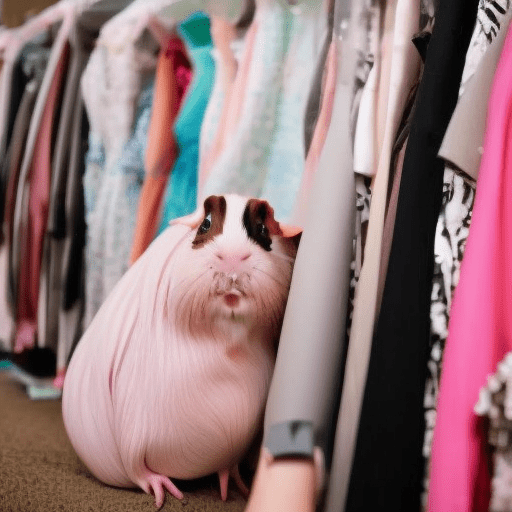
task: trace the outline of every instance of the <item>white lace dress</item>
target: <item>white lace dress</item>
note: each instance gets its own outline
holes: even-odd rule
[[[156,69],[156,56],[152,49],[139,48],[132,35],[133,25],[126,22],[113,36],[111,31],[107,32],[111,37],[100,37],[82,77],[82,91],[90,124],[89,149],[86,159],[84,182],[87,233],[85,265],[86,285],[85,293],[86,301],[84,327],[87,327],[115,283],[127,268],[133,233],[133,222],[120,218],[121,212],[117,212],[115,229],[107,229],[106,219],[112,199],[112,176],[118,174],[118,163],[134,129],[135,114],[142,88]],[[115,242],[106,239],[115,233]],[[107,29],[113,18],[102,30]],[[136,213],[136,203],[133,207]]]

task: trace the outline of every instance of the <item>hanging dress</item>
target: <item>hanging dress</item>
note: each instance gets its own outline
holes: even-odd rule
[[[136,218],[136,222],[130,256],[130,264],[134,263],[147,248],[153,240],[158,228],[162,202],[166,187],[169,173],[177,156],[177,144],[172,133],[172,129],[184,96],[192,76],[189,62],[186,56],[184,45],[179,37],[171,37],[160,51],[155,80],[155,89],[150,122],[148,129],[144,163],[145,175],[140,195]]]
[[[299,6],[290,7],[277,0],[258,0],[254,19],[247,36],[241,64],[236,79],[236,83],[245,83],[245,87],[238,93],[233,95],[239,114],[227,138],[227,142],[208,174],[202,196],[230,192],[264,198],[272,202],[276,215],[286,221],[290,218],[305,164],[304,124],[308,95],[313,82],[315,66],[321,51],[321,36],[326,25],[324,13],[318,1],[303,9]]]
[[[315,8],[291,10],[294,17],[290,20],[291,30],[289,35],[290,41],[283,69],[284,74],[278,101],[275,123],[272,129],[272,137],[269,141],[269,154],[267,162],[267,171],[260,195],[272,204],[277,218],[289,221],[295,204],[305,166],[306,154],[304,130],[309,94],[313,85],[314,73],[321,51],[322,34],[325,30],[325,13],[319,6]]]
[[[199,137],[203,119],[213,85],[215,69],[214,61],[211,54],[212,48],[209,18],[201,12],[192,16],[180,25],[179,32],[186,45],[193,69],[193,77],[184,100],[174,128],[175,135],[179,150],[179,154],[173,166],[167,187],[162,217],[158,231],[159,235],[168,225],[172,219],[192,213],[196,207],[196,201],[198,177],[199,147]]]
[[[127,268],[133,233],[133,219],[136,212],[138,199],[134,195],[134,188],[141,188],[135,184],[140,177],[136,178],[128,158],[122,161],[124,150],[130,151],[129,142],[131,138],[141,137],[141,133],[136,134],[137,116],[143,116],[143,111],[149,110],[148,101],[156,64],[154,43],[139,48],[131,33],[133,27],[129,24],[124,25],[113,35],[108,32],[108,26],[116,21],[115,17],[102,27],[98,41],[82,76],[81,87],[90,123],[89,148],[86,158],[87,163],[84,178],[84,186],[87,232],[87,239],[85,255],[86,284],[85,293],[86,298],[84,327],[87,327],[115,283]],[[113,220],[127,214],[124,200],[134,201],[133,210],[119,225],[113,228]],[[112,212],[114,201],[118,201],[119,212]],[[142,165],[142,155],[137,157],[135,166]],[[142,91],[146,87],[146,94],[143,99]]]

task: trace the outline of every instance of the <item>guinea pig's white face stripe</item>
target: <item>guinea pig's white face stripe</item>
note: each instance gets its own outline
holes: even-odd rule
[[[197,230],[195,238],[192,242],[192,246],[194,249],[198,249],[213,239],[217,235],[222,234],[226,215],[226,200],[224,196],[209,196],[204,202],[204,206],[205,216],[203,221]]]
[[[255,242],[266,251],[271,251],[271,246],[272,242],[271,235],[282,235],[281,230],[278,223],[275,220],[273,210],[266,201],[255,199],[251,199],[247,201],[243,216],[243,224],[249,238]]]
[[[236,245],[240,243],[244,240],[246,235],[242,220],[244,210],[247,202],[247,198],[233,194],[226,195],[227,208],[227,212],[224,224],[224,231],[223,240],[229,245],[235,244]]]

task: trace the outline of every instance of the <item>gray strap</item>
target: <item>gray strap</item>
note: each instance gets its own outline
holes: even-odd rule
[[[302,457],[313,458],[313,422],[298,420],[274,424],[268,428],[265,444],[274,458],[286,456],[287,457]]]

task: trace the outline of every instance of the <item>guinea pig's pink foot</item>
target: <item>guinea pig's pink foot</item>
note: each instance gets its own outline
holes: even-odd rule
[[[220,487],[221,493],[221,497],[222,501],[226,501],[227,497],[229,478],[229,469],[225,469],[218,472]]]
[[[249,494],[249,490],[243,481],[239,473],[238,467],[237,465],[230,469],[225,469],[218,472],[221,494],[221,499],[225,502],[227,498],[229,478],[231,476],[241,493],[247,498]]]
[[[154,473],[148,470],[146,475],[142,479],[142,489],[147,493],[153,494],[155,498],[155,505],[157,508],[161,508],[164,502],[166,488],[171,494],[178,499],[183,499],[183,494],[171,481],[168,477]]]

